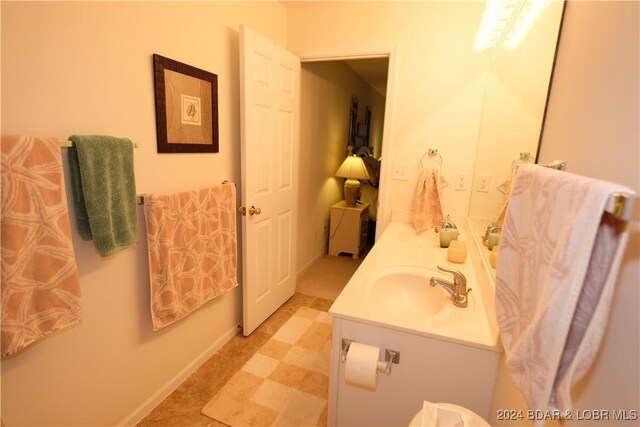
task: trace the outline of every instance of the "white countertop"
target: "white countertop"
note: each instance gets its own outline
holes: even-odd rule
[[[409,223],[393,222],[388,225],[384,232],[336,300],[329,311],[332,316],[361,322],[373,325],[495,351],[502,351],[498,339],[498,330],[494,313],[487,313],[482,296],[490,293],[480,291],[479,286],[487,286],[487,280],[477,281],[471,258],[474,241],[465,219],[457,223],[460,233],[459,239],[467,242],[469,255],[464,263],[454,263],[447,260],[447,249],[439,247],[439,235],[431,229],[419,234]],[[469,306],[465,308],[455,307],[450,299],[440,312],[430,316],[415,314],[408,316],[397,316],[390,312],[389,307],[383,307],[371,297],[371,293],[366,285],[373,278],[389,272],[406,270],[427,269],[434,270],[432,275],[452,281],[452,274],[437,271],[437,265],[458,270],[464,274],[467,280],[467,287],[473,289],[469,294]],[[437,286],[433,288],[426,284],[430,292],[447,292]]]

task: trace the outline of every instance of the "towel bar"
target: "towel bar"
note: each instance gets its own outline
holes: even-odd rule
[[[627,221],[631,219],[637,199],[637,196],[624,193],[617,192],[610,195],[605,206],[605,211],[611,213],[616,218],[625,221]],[[547,164],[540,164],[543,166],[559,170],[566,170],[567,162],[560,160],[555,160],[554,162]]]
[[[623,193],[613,193],[609,198],[605,206],[605,210],[613,215],[614,217],[627,222],[632,217],[637,197]]]
[[[140,205],[144,205],[144,199],[147,194],[148,193],[142,193],[137,195],[137,204]],[[220,183],[224,184],[229,183],[233,183],[237,188],[237,184],[235,182],[227,180],[224,180]]]
[[[74,146],[74,144],[72,141],[68,140],[60,140],[59,143],[61,148],[70,148]],[[138,148],[138,147],[137,143],[133,142],[133,146],[134,148]]]

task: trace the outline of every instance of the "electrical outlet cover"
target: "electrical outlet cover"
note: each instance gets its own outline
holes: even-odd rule
[[[467,189],[468,177],[466,174],[459,174],[456,176],[455,185],[455,190],[460,191],[464,191]]]
[[[477,191],[480,192],[489,192],[489,190],[491,178],[489,175],[480,175],[478,176],[478,180]]]

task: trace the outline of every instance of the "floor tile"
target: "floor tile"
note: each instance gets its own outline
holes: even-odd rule
[[[270,357],[264,355],[260,353],[256,353],[253,357],[246,362],[242,369],[252,374],[262,378],[266,378],[270,376],[274,371],[278,367],[279,361]]]
[[[310,370],[303,368],[284,362],[280,362],[276,369],[271,374],[268,378],[273,381],[292,387],[297,388],[302,382]]]
[[[318,298],[312,294],[322,292],[328,280],[334,282],[329,286],[340,291],[360,262],[343,257],[327,258],[329,263],[336,261],[340,263],[340,273],[327,277],[327,266],[319,261],[300,279],[305,281],[304,288],[298,290],[310,294],[296,293],[279,309],[274,313],[247,338],[240,334],[235,336],[197,370],[140,422],[139,427],[207,426],[222,427],[227,426],[200,413],[203,409],[231,378],[237,375],[238,387],[235,392],[238,397],[247,395],[258,390],[260,384],[253,374],[241,370],[242,366],[255,355],[258,351],[289,319],[299,308],[304,307],[327,312],[330,307],[337,292],[329,299]],[[327,407],[319,408],[312,399],[322,395],[322,390],[327,387],[328,379],[323,379],[320,372],[327,372],[328,364],[318,365],[318,361],[314,360],[311,367],[312,371],[305,374],[300,385],[305,390],[293,394],[287,405],[291,405],[304,399],[315,408],[311,413],[289,413],[279,421],[281,425],[311,425],[326,426],[327,418]],[[244,426],[258,426],[270,424],[279,416],[276,411],[261,405],[254,405],[257,409],[250,410],[242,403],[247,397],[222,403],[229,412],[241,411]],[[275,346],[261,351],[263,357],[279,354],[286,348]],[[313,320],[330,324],[330,315],[324,313]],[[330,353],[330,344],[321,351]],[[287,351],[304,351],[304,349],[292,350]],[[264,369],[265,365],[256,364]],[[298,368],[309,368],[307,365]]]

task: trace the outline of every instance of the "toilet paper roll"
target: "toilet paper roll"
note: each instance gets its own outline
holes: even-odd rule
[[[377,381],[377,371],[380,352],[380,348],[355,342],[351,342],[346,358],[345,369],[345,380],[347,384],[371,389],[375,389]]]

